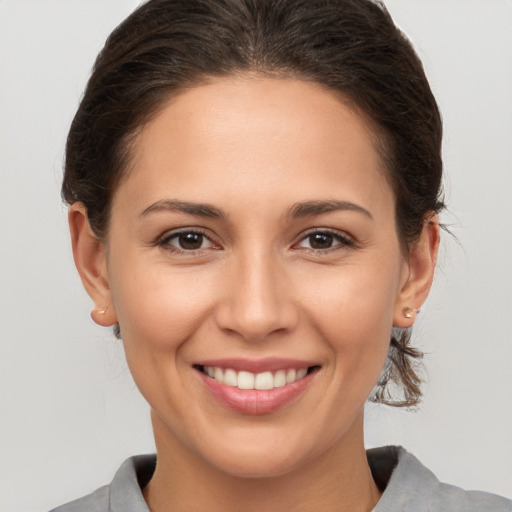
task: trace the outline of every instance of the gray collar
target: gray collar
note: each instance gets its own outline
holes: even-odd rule
[[[156,465],[156,455],[139,455],[127,459],[121,466],[117,472],[110,486],[110,495],[109,512],[150,512],[142,494],[142,488],[148,483],[152,476]]]
[[[400,447],[390,446],[367,450],[368,461],[374,478],[383,493],[373,512],[511,512],[512,508],[512,501],[488,493],[476,491],[465,491],[461,488],[441,483],[438,479],[413,456]],[[156,464],[156,455],[142,455],[129,458],[121,466],[110,485],[102,487],[92,494],[56,509],[52,512],[150,512],[142,495],[142,489],[152,477]]]

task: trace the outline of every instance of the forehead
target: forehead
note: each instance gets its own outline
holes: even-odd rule
[[[268,197],[278,192],[296,196],[350,194],[352,199],[367,202],[389,201],[392,195],[386,179],[385,166],[376,147],[377,136],[369,121],[335,94],[315,83],[298,80],[247,76],[237,78],[221,79],[189,89],[170,100],[140,134],[135,145],[130,173],[127,180],[129,188],[138,192],[134,200],[159,200],[164,190],[174,196],[185,195],[183,199],[211,202],[212,195],[217,194],[217,198],[236,196],[256,197],[260,192]]]

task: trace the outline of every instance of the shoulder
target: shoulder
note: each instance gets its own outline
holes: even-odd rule
[[[444,511],[455,512],[512,512],[512,501],[496,495],[479,491],[467,491],[459,487],[440,482],[433,473],[420,463],[415,457],[399,447],[384,447],[368,451],[368,458],[374,477],[378,484],[384,483],[385,488],[382,496],[374,512],[402,511],[407,512],[440,512]]]
[[[142,494],[142,489],[151,478],[156,464],[156,457],[152,455],[142,455],[128,458],[120,467],[111,483],[100,488],[88,495],[54,509],[49,512],[149,512]]]
[[[92,493],[88,495],[64,505],[58,507],[49,512],[109,512],[109,491],[110,486],[103,486]]]

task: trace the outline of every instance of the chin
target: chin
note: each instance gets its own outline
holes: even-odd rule
[[[247,450],[239,450],[236,454],[225,453],[209,462],[218,470],[226,474],[237,478],[254,479],[273,478],[283,476],[291,473],[304,464],[304,457],[296,453],[292,454],[278,453],[274,450],[270,452],[266,450],[256,450],[250,452]]]
[[[324,452],[329,452],[330,436],[326,436],[326,446],[322,443],[311,443],[315,437],[308,429],[304,430],[297,426],[292,430],[288,428],[278,428],[267,425],[260,425],[261,429],[248,428],[238,425],[238,428],[225,428],[225,435],[219,438],[219,432],[210,439],[203,439],[201,445],[196,445],[197,454],[213,467],[225,474],[240,478],[270,478],[284,476],[302,468],[312,460],[317,459]]]

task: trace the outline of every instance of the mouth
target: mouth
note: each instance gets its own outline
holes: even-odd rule
[[[239,413],[253,415],[269,414],[282,408],[297,399],[309,386],[320,369],[320,365],[309,365],[305,362],[277,360],[262,362],[233,361],[209,362],[193,366],[207,391],[217,402],[231,410]]]
[[[304,378],[308,375],[316,371],[320,368],[318,365],[303,367],[281,369],[274,371],[265,371],[256,373],[243,370],[238,371],[231,368],[223,368],[218,366],[198,365],[194,367],[210,378],[221,384],[243,390],[269,390],[286,386],[294,383]]]

